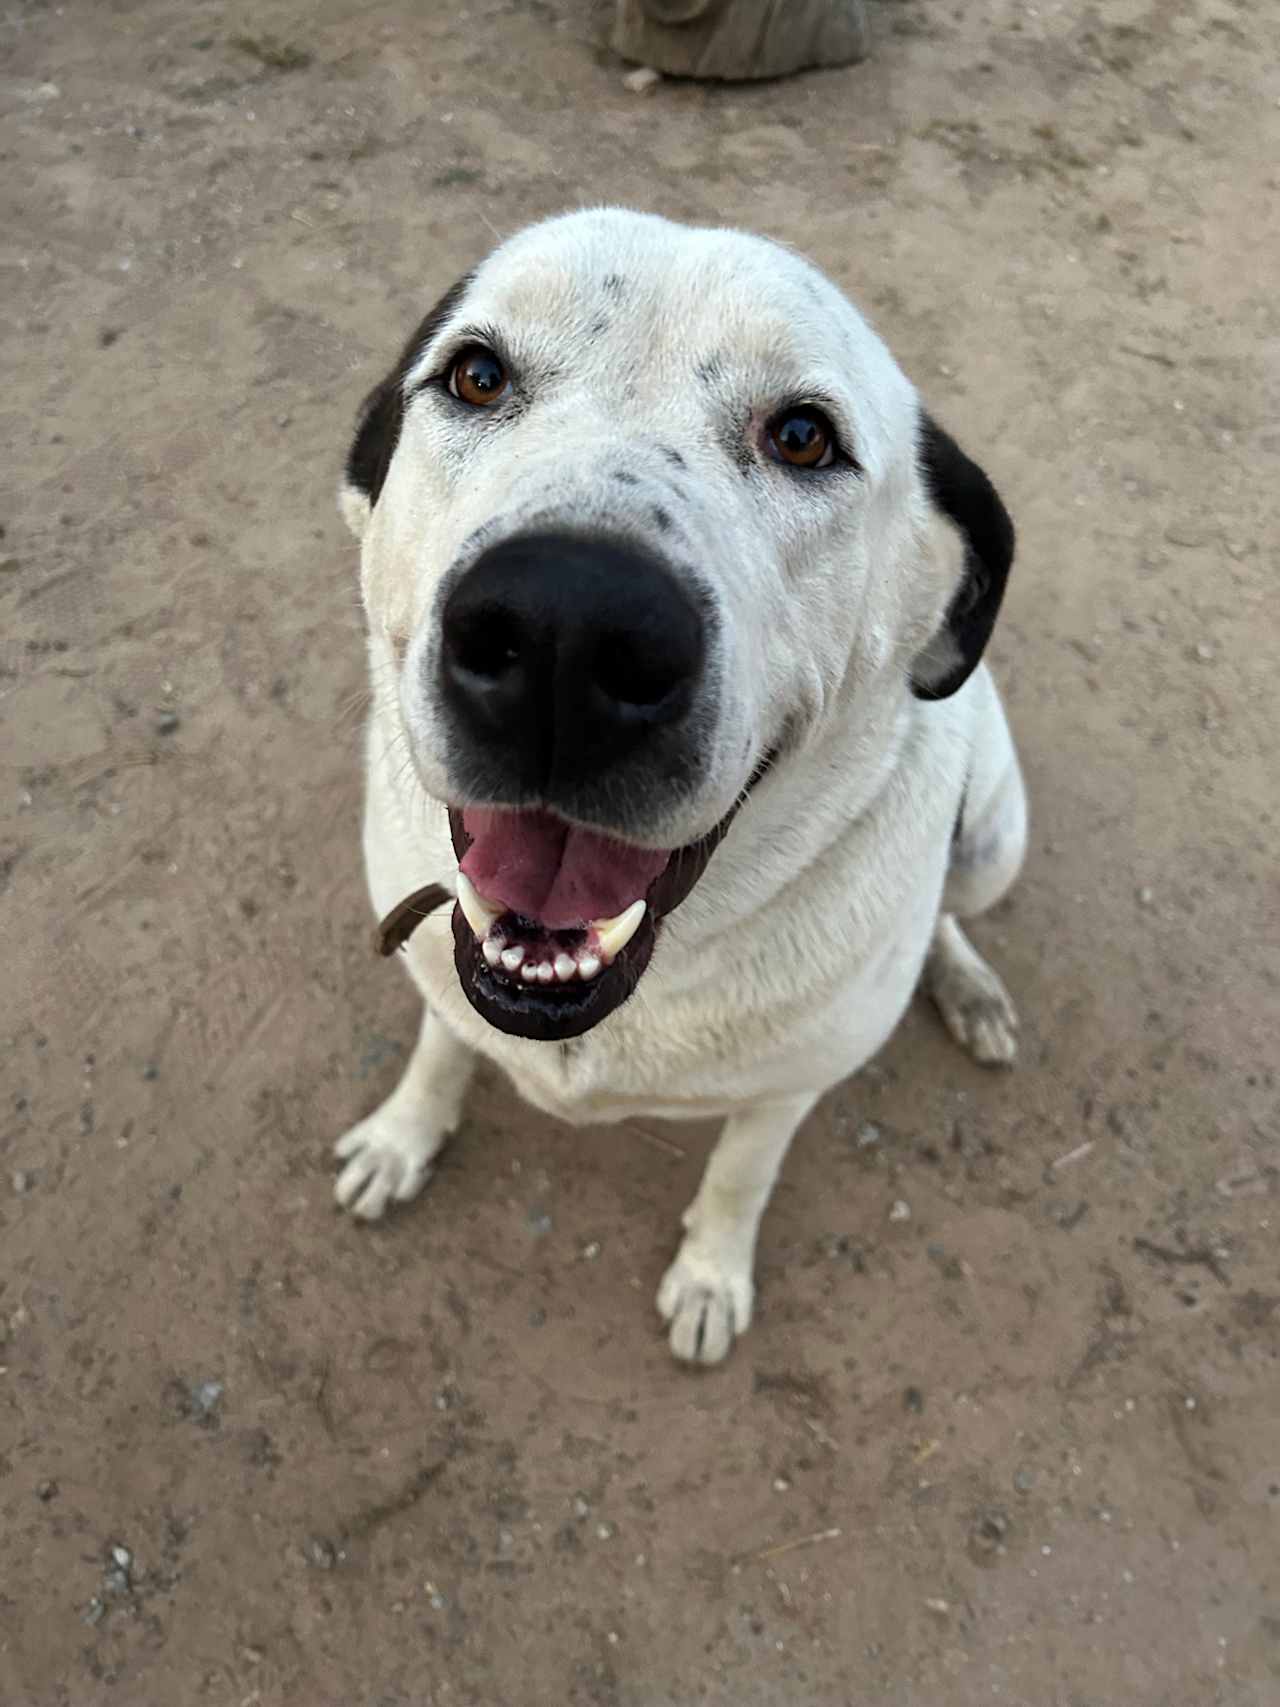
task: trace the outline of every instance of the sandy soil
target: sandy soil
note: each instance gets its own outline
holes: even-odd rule
[[[0,1123],[0,1699],[14,1707],[491,1707],[495,1704],[1260,1707],[1280,1699],[1280,1217],[1276,532],[1280,21],[1264,0],[1104,0],[1088,6],[881,0],[871,63],[768,87],[627,94],[587,1],[47,4],[10,0],[2,16],[0,649],[3,1117]],[[978,933],[1019,998],[1026,1049],[1012,1077],[970,1067],[921,1006],[877,1065],[826,1100],[794,1149],[763,1234],[759,1323],[723,1371],[698,1379],[672,1366],[650,1301],[710,1134],[658,1128],[574,1133],[528,1114],[493,1076],[426,1200],[372,1232],[334,1214],[329,1143],[391,1086],[415,1021],[408,983],[372,958],[358,852],[360,618],[332,490],[355,406],[420,310],[498,234],[536,215],[602,198],[765,229],[810,251],[868,307],[940,414],[992,470],[1019,522],[1023,549],[995,649],[1036,803],[1034,854],[1014,901]]]

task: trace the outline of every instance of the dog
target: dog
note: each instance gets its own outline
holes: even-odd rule
[[[360,412],[340,504],[359,543],[371,678],[364,850],[371,897],[426,1004],[416,1047],[390,1098],[338,1141],[337,1201],[368,1221],[418,1194],[457,1121],[477,1058],[497,1061],[530,1104],[569,1122],[723,1117],[724,1124],[656,1298],[676,1358],[718,1362],[752,1320],[754,1254],[761,1217],[791,1139],[821,1096],[881,1049],[922,981],[954,1037],[982,1063],[1012,1062],[1018,1025],[1009,993],[960,928],[1005,895],[1024,861],[1027,811],[1020,769],[997,691],[983,659],[1014,555],[1013,525],[989,478],[930,416],[881,339],[826,276],[787,248],[739,231],[689,228],[638,212],[597,208],[550,219],[506,240],[430,311]]]

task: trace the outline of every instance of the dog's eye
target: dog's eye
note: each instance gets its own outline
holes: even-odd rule
[[[769,422],[766,429],[766,446],[770,455],[777,461],[799,468],[814,469],[830,466],[835,460],[836,435],[833,426],[822,412],[811,406],[783,410]]]
[[[488,407],[500,400],[510,388],[510,379],[504,364],[493,352],[476,344],[463,351],[451,369],[448,385],[451,394],[468,404],[477,407]]]

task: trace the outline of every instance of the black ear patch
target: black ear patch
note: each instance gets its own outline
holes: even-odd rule
[[[365,398],[358,415],[356,435],[347,456],[345,471],[348,483],[368,497],[371,508],[376,504],[399,439],[404,412],[403,379],[423,348],[451,314],[471,281],[470,273],[457,281],[426,315],[404,347],[392,372]]]
[[[993,630],[1014,556],[1015,534],[1012,520],[986,473],[925,413],[921,420],[919,452],[932,500],[962,533],[965,541],[965,574],[949,608],[941,631],[918,658],[911,678],[915,696],[929,701],[947,698],[962,686],[979,663]]]

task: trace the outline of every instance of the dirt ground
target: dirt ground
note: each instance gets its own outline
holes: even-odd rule
[[[1280,1700],[1280,1173],[1276,523],[1280,404],[1280,20],[1265,0],[1105,0],[1086,6],[879,0],[869,64],[766,87],[625,92],[588,0],[63,4],[9,0],[1,20],[0,313],[3,322],[0,637],[3,1118],[0,1122],[0,1699],[14,1707],[523,1707],[527,1705],[1262,1707]],[[420,311],[501,232],[568,205],[605,200],[766,230],[809,251],[867,307],[943,419],[992,471],[1020,525],[1021,553],[995,649],[1035,802],[1034,854],[1013,902],[978,930],[1023,1010],[1024,1060],[1012,1076],[971,1067],[921,1005],[877,1064],[825,1100],[794,1149],[763,1232],[758,1323],[723,1370],[698,1378],[671,1364],[651,1299],[711,1135],[703,1129],[563,1130],[489,1076],[428,1197],[371,1231],[332,1209],[330,1141],[392,1086],[415,1022],[408,981],[372,957],[358,848],[361,647],[352,550],[332,501],[354,409]]]

